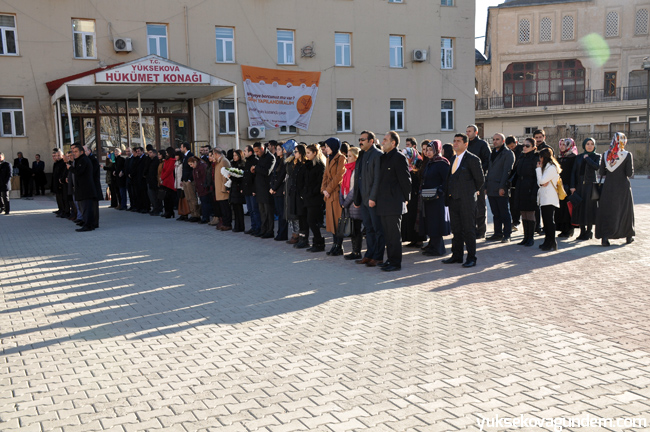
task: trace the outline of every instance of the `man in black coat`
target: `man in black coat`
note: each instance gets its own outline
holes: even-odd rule
[[[104,195],[102,189],[101,185],[100,178],[101,169],[97,158],[95,154],[93,154],[91,150],[88,146],[83,146],[84,150],[86,154],[90,160],[92,164],[93,170],[93,184],[95,188],[95,195],[96,197],[93,201],[93,229],[99,228],[99,203],[103,198]]]
[[[32,196],[31,190],[32,180],[32,172],[29,163],[28,159],[24,158],[22,152],[17,152],[17,158],[14,159],[14,169],[17,170],[20,179],[21,197],[28,198]]]
[[[480,159],[468,150],[468,136],[464,134],[455,134],[453,145],[456,156],[450,161],[452,165],[447,182],[445,205],[449,206],[451,229],[453,235],[452,242],[452,257],[441,261],[446,264],[457,263],[463,263],[463,246],[466,246],[468,255],[463,267],[472,267],[476,265],[476,221],[475,216],[476,212],[477,194],[483,190],[484,178]]]
[[[148,163],[145,174],[148,197],[152,207],[150,215],[154,216],[162,214],[162,202],[157,198],[158,190],[158,167],[160,162],[158,158],[158,152],[155,148],[148,150]]]
[[[151,204],[149,199],[147,183],[147,179],[146,177],[151,160],[147,152],[152,148],[151,145],[147,145],[147,151],[143,148],[139,146],[138,155],[140,161],[137,167],[137,181],[138,195],[140,198],[140,204],[138,210],[139,213],[149,213]]]
[[[248,145],[244,150],[245,162],[244,172],[242,182],[242,191],[245,198],[247,209],[251,218],[251,226],[249,230],[245,231],[245,234],[255,235],[260,234],[261,222],[258,203],[255,194],[255,167],[258,161],[253,149],[253,146]]]
[[[402,216],[406,211],[406,206],[410,198],[411,186],[411,178],[406,157],[398,151],[399,141],[399,136],[395,131],[390,131],[384,137],[382,143],[384,154],[380,156],[380,168],[378,193],[376,205],[378,214],[381,220],[385,241],[387,258],[386,262],[380,265],[382,271],[396,271],[401,270],[402,256],[401,225]]]
[[[466,130],[468,138],[468,151],[480,158],[484,179],[487,174],[489,169],[491,152],[490,149],[489,144],[478,136],[478,127],[475,125],[469,125]],[[476,222],[476,232],[477,238],[486,238],[487,223],[486,190],[483,188],[477,198]]]
[[[58,210],[55,214],[61,218],[66,218],[70,217],[70,208],[67,202],[67,185],[66,181],[68,173],[65,161],[63,159],[63,152],[59,149],[55,149],[52,154],[53,166],[52,180],[51,187],[51,191],[55,194]]]
[[[45,195],[46,176],[45,175],[45,166],[44,162],[40,158],[40,154],[35,154],[35,161],[32,162],[32,174],[36,195]]]
[[[9,191],[10,187],[10,180],[12,176],[12,169],[11,164],[5,161],[4,153],[0,153],[0,212],[4,211],[4,215],[9,215],[10,211]]]
[[[190,222],[199,222],[201,219],[201,215],[195,188],[193,181],[193,170],[189,163],[189,159],[194,156],[190,149],[191,149],[191,145],[187,142],[181,143],[181,150],[184,154],[183,159],[181,183],[190,212],[190,216],[189,220],[186,216],[181,216],[176,220],[187,220]]]
[[[275,158],[261,142],[255,142],[253,146],[254,152],[258,159],[257,164],[253,167],[255,190],[255,196],[259,207],[261,223],[260,230],[256,236],[263,238],[274,238],[274,202],[273,197],[270,192],[270,177],[275,165]]]
[[[536,145],[536,151],[539,152],[543,149],[546,148],[550,148],[550,147],[545,141],[545,131],[542,129],[538,129],[533,132],[533,138],[535,139]]]
[[[72,149],[74,160],[74,164],[68,161],[70,171],[74,174],[75,178],[74,194],[75,200],[79,203],[82,208],[82,220],[81,227],[75,231],[81,232],[92,231],[94,228],[94,206],[93,201],[97,199],[96,194],[97,191],[93,179],[93,165],[89,157],[85,153],[82,144],[73,144]]]
[[[514,153],[515,159],[515,164],[511,172],[511,177],[516,167],[516,162],[523,150],[523,146],[518,143],[517,137],[511,135],[506,137],[505,142],[506,146]],[[520,220],[520,213],[514,204],[514,193],[510,193],[509,194],[509,201],[510,209],[512,220],[512,231],[517,231]],[[513,192],[514,190],[508,192]]]
[[[486,177],[486,189],[488,198],[493,216],[494,232],[487,240],[505,243],[510,241],[511,231],[511,217],[508,205],[509,188],[507,187],[507,183],[514,164],[514,154],[505,144],[505,136],[500,133],[496,133],[493,137],[493,149],[490,161],[490,169]]]
[[[122,152],[120,148],[116,148],[114,151],[115,156],[115,160],[112,180],[115,185],[119,195],[119,203],[117,209],[120,210],[125,210],[127,203],[127,177],[125,172],[126,164],[126,160],[121,154]]]

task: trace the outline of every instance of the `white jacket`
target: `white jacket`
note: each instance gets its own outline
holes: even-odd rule
[[[538,192],[538,204],[541,206],[550,205],[560,208],[559,199],[556,188],[557,182],[560,176],[555,165],[551,163],[548,163],[543,172],[541,167],[536,167],[536,173],[538,185],[540,186]],[[546,183],[549,182],[546,186],[542,186],[542,184]]]

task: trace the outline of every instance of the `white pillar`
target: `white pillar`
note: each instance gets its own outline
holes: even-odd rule
[[[238,118],[238,106],[237,91],[237,87],[233,86],[234,101],[235,113],[235,138],[236,142],[235,143],[235,149],[239,149],[240,147],[239,123]]]
[[[67,111],[69,123],[70,139],[71,146],[74,142],[74,132],[72,120],[70,103],[69,96],[68,86],[66,84],[65,87],[65,94]]]

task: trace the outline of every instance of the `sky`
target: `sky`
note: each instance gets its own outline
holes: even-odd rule
[[[482,53],[484,49],[484,38],[480,36],[485,36],[485,33],[488,7],[497,5],[503,3],[504,0],[476,0],[476,7],[475,30],[475,36],[477,37],[475,47]]]

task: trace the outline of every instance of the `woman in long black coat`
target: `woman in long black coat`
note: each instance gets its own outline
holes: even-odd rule
[[[514,174],[511,178],[515,189],[514,194],[514,200],[515,208],[520,212],[524,229],[524,239],[518,244],[529,247],[533,246],[536,220],[535,216],[535,212],[538,208],[537,197],[539,187],[537,182],[536,169],[539,158],[535,145],[534,139],[530,138],[526,138],[523,147],[522,152],[514,168]]]
[[[409,242],[408,247],[421,247],[425,238],[419,232],[417,224],[417,218],[418,206],[421,182],[421,171],[424,166],[422,158],[415,147],[408,147],[403,150],[408,162],[409,171],[411,178],[411,196],[407,205],[407,213],[403,215],[402,219],[401,234],[402,242]]]
[[[610,246],[609,239],[626,238],[626,243],[630,245],[634,240],[635,231],[634,224],[634,205],[631,187],[629,179],[633,174],[633,154],[624,150],[627,139],[623,133],[616,133],[608,150],[602,157],[599,174],[605,177],[600,197],[599,210],[596,220],[596,238],[601,239],[602,246]]]
[[[232,175],[230,176],[231,184],[229,198],[233,216],[234,224],[233,232],[245,232],[245,226],[243,204],[245,204],[245,197],[242,190],[243,177],[236,177]],[[245,162],[242,150],[233,150],[231,167],[239,169],[243,171],[245,168]]]
[[[568,207],[573,166],[574,166],[578,152],[574,140],[569,138],[559,140],[559,155],[557,159],[561,169],[560,177],[567,195],[565,199],[560,201],[560,207],[555,214],[555,220],[556,228],[560,233],[557,238],[569,238],[573,236],[574,230],[571,220],[571,214]]]
[[[598,209],[598,201],[592,199],[592,188],[593,184],[596,180],[596,173],[599,168],[600,164],[601,155],[595,152],[596,146],[596,141],[592,138],[588,138],[583,141],[582,145],[584,152],[577,157],[573,168],[570,190],[573,195],[578,194],[571,202],[579,202],[575,208],[572,217],[572,224],[580,226],[580,233],[576,240],[588,240],[593,237],[592,226],[595,223]]]
[[[307,223],[313,235],[313,246],[307,249],[310,252],[321,252],[325,250],[325,242],[320,232],[320,225],[323,216],[322,209],[324,202],[323,196],[321,190],[322,181],[325,170],[325,158],[320,149],[319,144],[310,144],[306,150],[306,169],[304,175],[304,185],[302,189],[302,198],[307,211]],[[301,238],[295,246],[299,248],[305,247],[309,245],[308,238]]]
[[[278,217],[278,232],[274,239],[277,241],[286,241],[288,238],[288,225],[285,212],[285,182],[287,173],[284,148],[279,144],[278,144],[275,151],[276,161],[270,177],[270,193],[272,194],[275,213]]]
[[[292,228],[293,234],[291,239],[286,242],[297,247],[301,239],[303,239],[303,243],[300,248],[305,247],[306,241],[308,234],[308,227],[306,215],[306,209],[301,194],[304,187],[305,172],[306,170],[305,162],[306,146],[302,144],[297,144],[293,151],[293,159],[288,161],[287,170],[288,175],[287,182],[287,200],[286,204],[287,210],[287,218]]]
[[[443,237],[450,234],[450,222],[449,213],[444,204],[444,194],[445,184],[449,174],[450,168],[449,160],[441,156],[442,148],[442,143],[438,140],[433,140],[425,151],[427,163],[423,170],[421,175],[422,179],[419,195],[421,203],[420,208],[420,232],[427,234],[430,239],[429,243],[422,253],[427,256],[442,256],[446,254],[446,250]],[[440,189],[440,198],[424,201],[421,197],[421,189]]]

